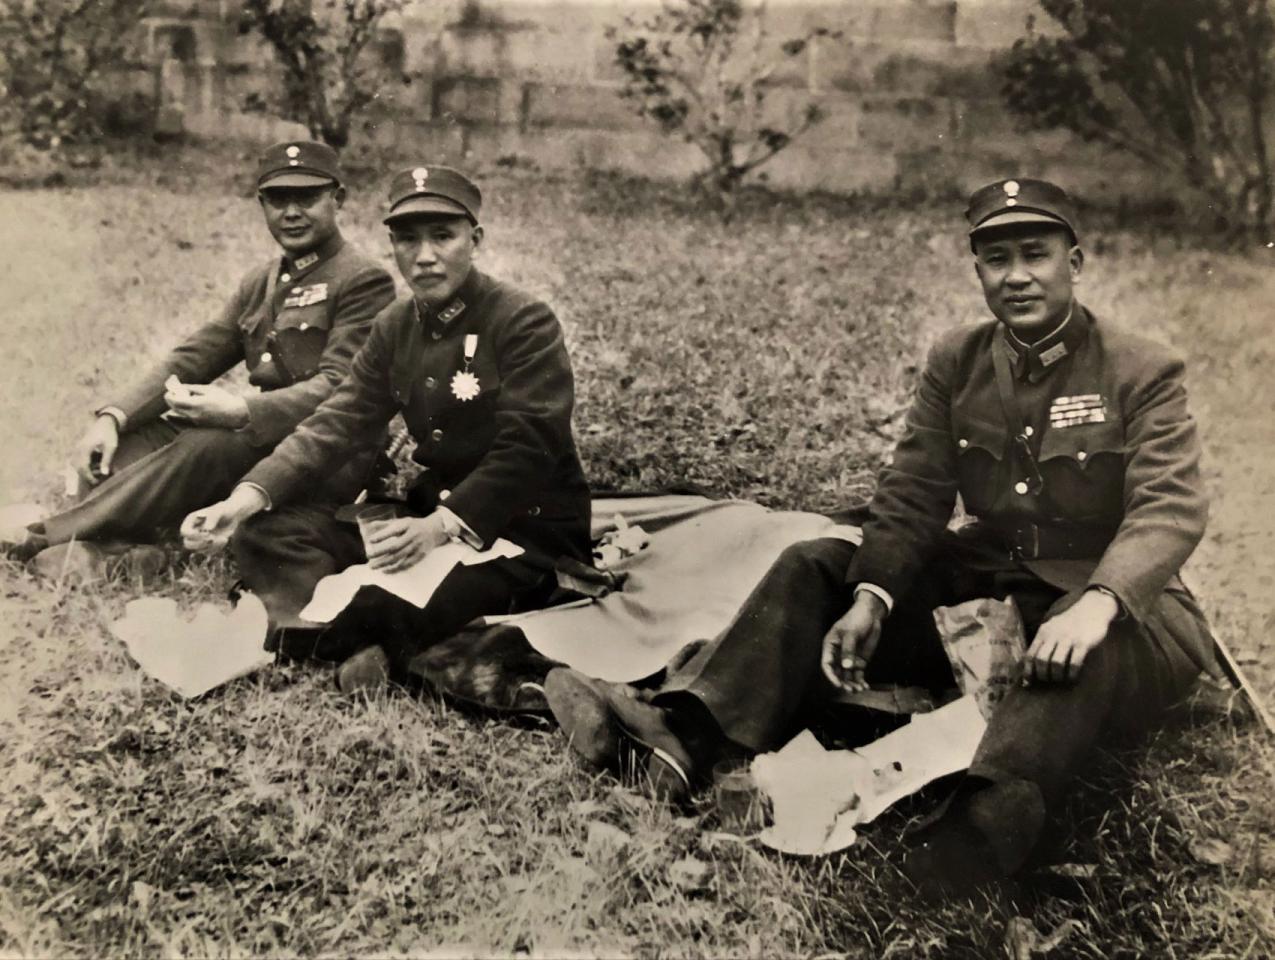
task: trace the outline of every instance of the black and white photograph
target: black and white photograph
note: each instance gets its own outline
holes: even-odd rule
[[[1262,960],[1275,952],[1275,1],[1219,0],[0,0],[0,400],[0,956],[19,958],[662,958]]]

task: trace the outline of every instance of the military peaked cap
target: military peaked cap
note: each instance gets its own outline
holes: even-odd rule
[[[389,187],[389,211],[383,222],[389,224],[396,220],[412,216],[427,215],[464,216],[477,225],[482,202],[480,189],[463,174],[451,167],[420,165],[401,171],[394,176]]]
[[[341,183],[343,179],[336,152],[325,144],[313,141],[288,141],[269,147],[258,162],[257,189],[314,187]]]
[[[1069,230],[1074,238],[1078,236],[1076,211],[1073,201],[1061,187],[1044,180],[1022,178],[996,181],[981,188],[971,195],[965,215],[970,227],[969,234],[972,239],[976,233],[995,228],[1023,223],[1045,223],[1063,226]]]

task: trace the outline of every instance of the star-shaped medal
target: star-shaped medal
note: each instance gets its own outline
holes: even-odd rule
[[[454,396],[462,402],[466,402],[478,397],[481,389],[479,380],[475,375],[467,370],[454,373],[450,386]]]

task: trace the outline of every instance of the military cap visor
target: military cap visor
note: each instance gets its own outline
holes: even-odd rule
[[[970,236],[989,230],[1023,224],[1036,224],[1047,225],[1068,230],[1072,229],[1071,225],[1061,218],[1048,213],[1022,209],[1018,209],[994,215],[973,227],[969,231]]]
[[[445,197],[429,195],[408,198],[395,205],[382,222],[388,224],[414,217],[464,217],[476,222],[476,218],[461,204]]]
[[[310,188],[324,186],[337,186],[340,182],[333,177],[319,173],[311,173],[303,171],[281,171],[277,174],[269,175],[258,183],[258,190],[264,190],[278,188]]]

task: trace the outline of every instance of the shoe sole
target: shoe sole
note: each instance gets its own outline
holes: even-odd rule
[[[543,685],[543,694],[551,712],[566,736],[572,750],[591,765],[614,771],[618,770],[621,765],[619,731],[603,690],[598,687],[597,682],[571,669],[559,667],[549,671]]]

